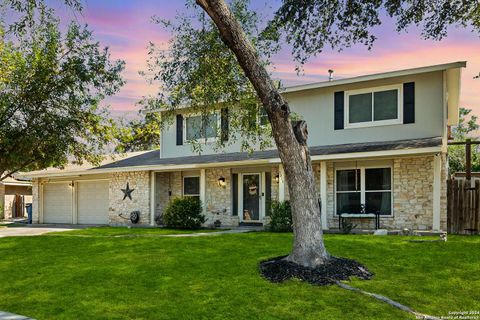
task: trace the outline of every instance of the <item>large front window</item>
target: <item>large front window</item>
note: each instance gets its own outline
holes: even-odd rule
[[[346,102],[345,127],[347,128],[394,124],[401,123],[401,92],[402,88],[399,84],[398,86],[389,86],[370,89],[354,90],[345,92]]]
[[[214,139],[217,135],[218,119],[217,113],[213,113],[208,115],[200,115],[190,116],[186,118],[185,123],[185,140],[188,141],[205,139],[208,140]]]
[[[392,185],[391,168],[366,168],[365,167],[352,169],[341,169],[336,171],[336,213],[362,213],[362,209],[367,213],[375,213],[379,212],[382,215],[392,215]]]

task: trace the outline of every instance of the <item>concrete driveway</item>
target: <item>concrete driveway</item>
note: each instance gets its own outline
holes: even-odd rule
[[[24,226],[20,226],[2,227],[0,224],[0,238],[6,237],[19,236],[32,236],[41,235],[50,232],[54,232],[69,231],[74,229],[66,227],[60,226],[42,226],[36,227],[28,226],[22,227]]]

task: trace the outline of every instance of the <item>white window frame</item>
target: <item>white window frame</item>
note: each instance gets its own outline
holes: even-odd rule
[[[270,124],[270,122],[268,116],[265,109],[265,115],[267,118],[267,122],[266,124],[262,124],[261,121],[262,116],[261,112],[263,112],[260,110],[264,110],[263,107],[264,106],[260,106],[259,112],[257,114],[257,122],[259,126],[259,127],[264,128],[268,127]]]
[[[368,88],[353,90],[345,91],[344,94],[345,107],[344,118],[344,128],[347,129],[380,126],[393,125],[403,124],[403,84],[394,84],[396,85],[391,85]],[[397,98],[397,119],[381,120],[374,121],[374,92],[387,91],[389,90],[397,90],[398,97]],[[372,93],[372,120],[363,122],[353,123],[349,123],[349,97],[352,95],[364,94],[367,93]]]
[[[360,192],[360,204],[365,204],[366,196],[366,192],[390,192],[391,196],[391,211],[390,215],[382,214],[381,217],[394,217],[393,196],[393,165],[365,165],[356,167],[352,166],[336,168],[335,167],[334,187],[334,205],[335,215],[338,216],[339,214],[337,211],[337,193],[347,193]],[[390,186],[390,190],[366,190],[365,181],[365,169],[390,169],[391,177]],[[337,191],[336,187],[337,185],[337,171],[342,171],[345,170],[360,170],[360,191]],[[371,213],[370,211],[365,213]]]
[[[221,117],[219,111],[214,111],[216,112],[212,112],[212,114],[215,114],[217,119],[217,135],[214,137],[210,137],[206,139],[205,138],[201,138],[193,140],[188,140],[187,137],[187,119],[193,117],[201,116],[204,114],[198,113],[191,114],[184,116],[183,123],[183,144],[187,144],[191,143],[191,141],[203,142],[212,143],[210,142],[215,142],[218,138],[219,134],[218,130],[220,129],[221,131]]]
[[[188,175],[182,177],[182,194],[183,196],[192,197],[198,197],[200,198],[201,183],[201,179],[200,175]],[[197,194],[185,194],[185,178],[198,178],[199,180],[199,193]]]

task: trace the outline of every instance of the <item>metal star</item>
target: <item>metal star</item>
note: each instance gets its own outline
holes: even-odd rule
[[[127,181],[127,185],[125,189],[121,189],[121,190],[124,194],[124,196],[122,200],[124,200],[128,197],[131,201],[132,200],[131,193],[136,189],[130,189],[129,184]]]

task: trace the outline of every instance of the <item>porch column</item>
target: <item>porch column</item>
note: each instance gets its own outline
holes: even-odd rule
[[[321,217],[322,227],[324,230],[328,230],[327,213],[327,166],[325,161],[321,161],[323,162],[320,162],[320,189],[321,211]]]
[[[200,198],[202,205],[202,213],[205,214],[206,212],[206,178],[205,169],[201,169],[200,172]]]
[[[442,184],[441,177],[441,154],[437,154],[434,156],[433,171],[433,213],[432,230],[436,231],[440,230],[440,214],[441,182]]]
[[[150,225],[153,226],[155,225],[155,185],[156,187],[155,179],[156,175],[154,171],[151,171],[150,174]]]
[[[279,202],[285,201],[285,175],[283,167],[283,165],[279,165],[279,182],[278,189],[279,187],[278,194]]]

